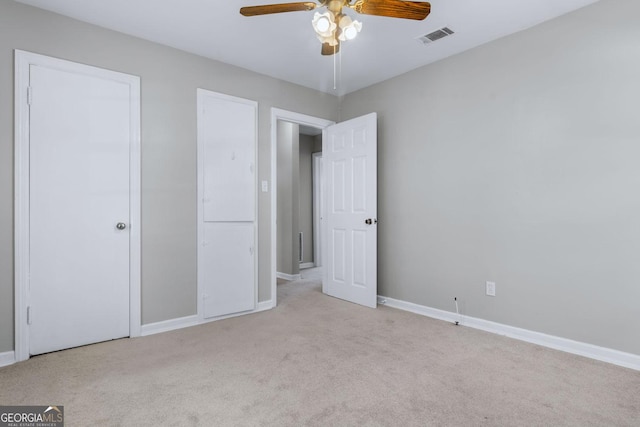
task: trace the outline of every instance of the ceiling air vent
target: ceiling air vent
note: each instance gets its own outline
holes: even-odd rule
[[[417,40],[421,43],[426,45],[441,39],[450,35],[454,34],[454,31],[447,27],[442,28],[425,35],[418,37]]]

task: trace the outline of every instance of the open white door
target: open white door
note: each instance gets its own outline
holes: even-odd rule
[[[326,238],[324,261],[324,290],[328,295],[366,306],[375,308],[377,300],[377,119],[376,112],[328,127],[325,132],[323,151],[325,180]]]

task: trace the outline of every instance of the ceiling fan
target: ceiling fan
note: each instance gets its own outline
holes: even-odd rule
[[[360,14],[409,19],[416,20],[423,20],[429,15],[431,7],[430,2],[425,2],[394,0],[317,0],[320,2],[298,2],[242,7],[239,12],[244,16],[253,16],[278,13],[300,11],[309,11],[320,8],[326,7],[326,13],[315,12],[312,24],[322,45],[321,55],[333,55],[339,51],[341,41],[346,41],[355,38],[362,28],[362,24],[343,13],[343,8],[349,8]]]

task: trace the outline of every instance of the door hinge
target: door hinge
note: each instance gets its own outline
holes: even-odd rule
[[[29,305],[27,308],[27,325],[31,325],[32,324],[31,313],[31,308]]]
[[[32,104],[32,88],[33,87],[29,86],[27,88],[27,104],[30,105]]]

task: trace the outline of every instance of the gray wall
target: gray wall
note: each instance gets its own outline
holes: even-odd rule
[[[20,49],[141,76],[142,164],[142,311],[144,324],[196,314],[196,88],[202,88],[259,101],[258,180],[270,180],[270,108],[275,107],[333,120],[337,120],[338,98],[231,66],[114,32],[10,1],[2,0],[0,4],[0,94],[0,178],[0,352],[11,351],[13,347],[13,140],[13,49]],[[270,300],[270,194],[259,192],[259,301]]]
[[[379,294],[453,312],[456,295],[464,314],[640,355],[638,328],[640,320],[640,166],[640,2],[632,0],[605,0],[557,19],[346,96],[343,101],[341,121],[376,110],[379,118]],[[497,282],[497,297],[484,296],[486,280]]]
[[[303,247],[303,263],[313,263],[314,259],[313,246],[313,184],[312,161],[312,155],[315,137],[307,135],[300,135],[299,156],[299,230],[304,234]]]
[[[292,275],[299,275],[299,246],[298,242],[299,218],[299,125],[283,121],[278,121],[277,126],[277,236],[277,272]]]

